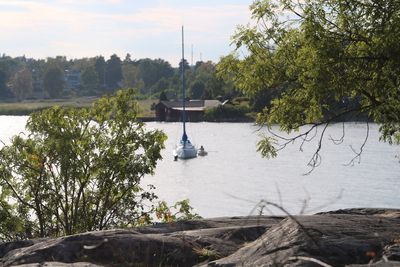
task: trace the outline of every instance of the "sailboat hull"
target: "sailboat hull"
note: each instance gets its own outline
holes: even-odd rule
[[[187,145],[185,145],[179,144],[176,148],[173,153],[174,156],[176,156],[181,159],[188,159],[197,157],[197,149],[192,145],[185,144]]]

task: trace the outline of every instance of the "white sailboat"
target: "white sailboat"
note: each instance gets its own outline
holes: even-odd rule
[[[184,60],[184,29],[182,25],[182,63],[181,67],[182,75],[182,107],[183,105],[182,113],[183,129],[183,133],[182,137],[180,141],[177,145],[173,153],[173,154],[176,160],[178,158],[183,159],[188,159],[197,157],[197,149],[190,141],[186,133],[186,119],[185,100],[186,96],[185,91],[185,83]]]

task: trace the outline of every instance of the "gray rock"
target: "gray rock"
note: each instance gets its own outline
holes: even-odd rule
[[[400,236],[400,220],[394,216],[388,216],[389,212],[377,213],[373,211],[370,216],[365,209],[362,214],[353,215],[349,213],[330,213],[308,216],[299,216],[292,218],[287,218],[267,231],[263,236],[229,256],[219,260],[209,263],[208,266],[267,266],[275,264],[281,266],[316,266],[315,260],[332,266],[342,266],[350,264],[367,264],[372,260],[380,259],[385,245],[391,243],[395,237]]]
[[[236,217],[232,218],[221,218],[206,220],[185,221],[126,230],[119,229],[86,233],[54,239],[42,240],[19,245],[11,243],[0,244],[0,251],[4,250],[6,252],[0,260],[0,266],[12,266],[16,265],[58,262],[63,263],[88,262],[94,264],[111,266],[191,266],[201,262],[228,256],[233,253],[245,243],[254,241],[268,229],[280,221],[281,217]]]
[[[102,265],[98,265],[90,263],[84,262],[70,263],[52,262],[43,262],[41,263],[35,263],[29,264],[17,265],[14,267],[47,267],[45,266],[52,267],[102,267]]]
[[[288,217],[269,217],[265,216],[222,218],[176,222],[132,229],[120,229],[92,232],[52,239],[42,239],[12,242],[0,244],[0,266],[21,266],[25,267],[48,266],[74,266],[78,267],[91,266],[264,266],[399,266],[400,258],[400,210],[378,209],[351,209],[320,213],[315,215]]]
[[[387,259],[391,261],[400,261],[400,243],[399,243],[396,243],[385,246],[385,247],[383,251],[383,256]],[[397,240],[397,242],[399,242],[400,240]]]
[[[392,261],[387,261],[381,260],[381,261],[369,263],[367,264],[363,264],[345,265],[348,267],[400,267],[400,262]]]

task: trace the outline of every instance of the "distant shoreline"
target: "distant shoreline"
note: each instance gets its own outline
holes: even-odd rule
[[[52,99],[34,100],[19,102],[0,102],[0,116],[28,116],[35,112],[58,105],[64,107],[71,107],[82,108],[89,107],[92,103],[98,99],[97,97],[78,97],[80,98],[64,99]],[[139,106],[138,120],[144,122],[154,122],[159,121],[155,115],[154,110],[151,109],[152,104],[159,101],[156,99],[149,99],[147,100],[138,100]],[[226,118],[210,120],[203,120],[200,122],[230,122],[235,123],[248,122],[255,122],[255,118],[249,117],[241,117],[239,118]],[[175,122],[173,121],[167,121],[170,122]]]
[[[228,119],[213,120],[211,121],[205,120],[193,122],[191,123],[199,123],[203,122],[216,123],[255,123],[256,121],[255,119],[251,118],[230,118]],[[33,110],[10,110],[10,112],[6,111],[6,113],[0,106],[0,116],[29,116],[31,113],[36,112],[44,109],[48,107],[46,107]],[[142,122],[157,122],[172,123],[181,122],[179,121],[161,121],[156,119],[158,118],[151,116],[138,116],[138,120]],[[373,122],[365,119],[361,119],[359,120],[347,120],[337,121],[330,123],[353,122]]]
[[[91,106],[92,103],[98,99],[98,97],[76,97],[78,98],[64,99],[51,99],[31,100],[20,102],[0,102],[0,116],[28,116],[33,113],[56,105],[64,107],[70,107],[83,108]],[[154,110],[150,107],[159,100],[155,99],[148,99],[146,100],[138,100],[139,106],[138,120],[144,122],[155,122],[160,121],[156,118]],[[222,123],[226,122],[231,123],[253,123],[256,121],[255,116],[245,116],[247,117],[227,118],[215,118],[211,120],[202,120],[198,122],[209,122]],[[360,117],[356,120],[353,118],[348,117],[335,121],[335,123],[344,122],[373,122],[369,120],[366,115]],[[178,121],[167,121],[170,122],[180,122]]]

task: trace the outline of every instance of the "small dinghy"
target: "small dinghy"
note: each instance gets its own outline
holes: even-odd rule
[[[208,154],[207,150],[206,152],[203,146],[201,146],[197,153],[198,156],[205,156]]]

